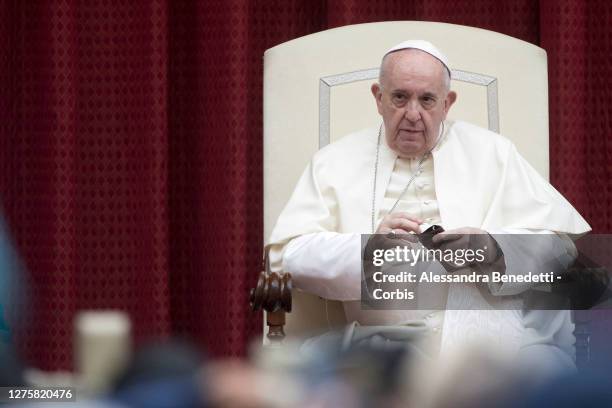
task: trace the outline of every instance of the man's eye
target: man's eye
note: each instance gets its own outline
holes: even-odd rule
[[[423,105],[430,106],[436,103],[436,99],[433,97],[426,96],[426,97],[421,98]]]
[[[406,99],[407,98],[403,95],[399,94],[397,95],[395,95],[392,97],[393,103],[398,104],[405,103]]]

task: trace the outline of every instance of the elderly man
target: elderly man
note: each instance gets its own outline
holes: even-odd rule
[[[520,156],[510,141],[497,134],[464,122],[444,121],[458,95],[450,89],[450,68],[445,56],[429,42],[415,40],[402,43],[388,51],[382,59],[379,81],[370,87],[383,122],[379,127],[348,135],[316,153],[279,218],[270,238],[272,264],[294,275],[294,286],[324,298],[343,301],[347,319],[364,327],[389,325],[407,329],[406,339],[413,337],[415,327],[430,334],[428,342],[448,350],[465,340],[482,340],[510,356],[532,350],[571,365],[573,338],[569,311],[523,313],[510,303],[529,286],[512,284],[489,284],[487,295],[473,285],[455,285],[448,290],[448,311],[404,310],[361,310],[361,234],[375,233],[390,236],[423,232],[425,226],[439,224],[447,231],[434,237],[434,245],[456,248],[469,245],[471,234],[486,248],[485,263],[500,263],[505,274],[523,273],[531,267],[553,270],[543,261],[536,265],[520,256],[511,256],[509,246],[517,246],[489,235],[507,233],[534,234],[554,232],[559,239],[547,248],[521,248],[532,254],[547,251],[545,258],[570,263],[573,246],[564,234],[583,234],[591,229],[573,207]],[[459,307],[465,299],[469,299],[469,307]],[[544,352],[540,346],[551,346]]]

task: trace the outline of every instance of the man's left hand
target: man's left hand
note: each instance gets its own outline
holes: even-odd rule
[[[435,246],[443,250],[449,249],[454,251],[462,249],[463,250],[469,249],[474,250],[484,250],[484,260],[478,264],[491,264],[498,260],[502,254],[494,238],[484,230],[471,227],[462,227],[437,234],[433,237],[432,241]]]

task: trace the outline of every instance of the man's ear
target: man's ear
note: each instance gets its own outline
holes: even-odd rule
[[[452,91],[449,91],[444,101],[445,105],[444,107],[445,115],[448,114],[449,111],[452,105],[455,103],[457,96],[456,92]]]
[[[374,97],[376,101],[378,113],[382,115],[382,89],[379,83],[373,83],[371,87],[371,92]]]

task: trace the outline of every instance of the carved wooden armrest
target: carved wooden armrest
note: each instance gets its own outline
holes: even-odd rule
[[[285,313],[291,312],[292,302],[292,296],[291,292],[292,286],[291,273],[278,274],[270,271],[268,256],[268,249],[266,249],[261,272],[256,287],[250,291],[250,305],[252,310],[255,311],[262,309],[266,311],[266,321],[269,328],[267,336],[272,344],[280,344],[284,338]]]

